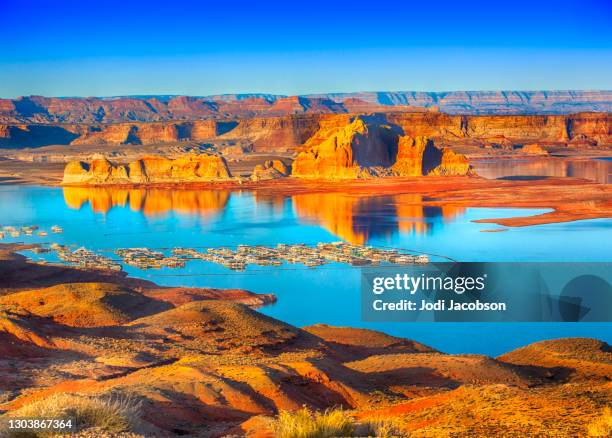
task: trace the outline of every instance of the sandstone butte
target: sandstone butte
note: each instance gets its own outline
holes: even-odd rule
[[[305,143],[303,152],[298,155],[292,166],[292,176],[300,178],[351,179],[375,176],[415,176],[438,175],[467,175],[472,172],[466,157],[447,148],[437,148],[431,139],[423,136],[414,137],[401,135],[401,128],[383,123],[373,117],[358,116],[344,126],[323,127]]]
[[[202,154],[190,154],[174,159],[154,156],[144,157],[126,165],[116,164],[103,157],[94,158],[90,163],[79,161],[70,162],[66,165],[62,183],[67,185],[74,184],[137,184],[187,182],[205,182],[231,179],[231,174],[225,160],[221,156]]]

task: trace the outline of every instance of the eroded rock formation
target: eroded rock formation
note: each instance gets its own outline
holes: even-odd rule
[[[280,160],[268,160],[261,164],[255,166],[251,176],[251,181],[258,181],[282,178],[290,175],[290,168],[286,165]]]
[[[373,122],[368,122],[366,118],[357,117],[347,125],[339,127],[324,127],[304,144],[305,151],[299,154],[293,164],[292,176],[311,178],[330,178],[347,179],[363,177],[371,175],[373,171],[389,167],[394,163],[397,151],[392,149],[397,143],[398,133],[391,127]]]
[[[191,154],[175,159],[153,156],[141,158],[126,165],[112,163],[108,159],[101,157],[93,159],[90,163],[78,161],[69,162],[66,166],[62,183],[69,185],[78,185],[133,184],[199,182],[204,182],[231,179],[231,174],[224,159],[220,156],[201,154]]]
[[[470,166],[465,156],[455,153],[447,148],[437,148],[431,139],[423,136],[414,137],[401,135],[401,128],[386,124],[375,118],[356,117],[353,121],[342,127],[323,128],[304,144],[304,151],[299,154],[293,164],[292,176],[303,178],[350,179],[381,175],[406,176],[447,175],[466,175],[470,173]]]

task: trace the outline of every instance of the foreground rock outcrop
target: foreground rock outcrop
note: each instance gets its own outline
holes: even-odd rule
[[[216,155],[198,154],[191,154],[186,156],[175,159],[154,156],[141,158],[126,165],[116,164],[103,157],[94,159],[89,163],[78,161],[70,162],[66,165],[62,184],[87,185],[124,184],[144,184],[190,182],[205,182],[231,179],[231,174],[224,158]]]
[[[467,175],[472,172],[465,156],[458,154],[447,148],[437,148],[431,139],[423,136],[412,137],[403,135],[400,127],[386,124],[378,118],[370,117],[355,117],[352,121],[341,127],[322,128],[305,143],[304,150],[297,157],[293,164],[292,176],[303,178],[350,179],[384,175],[395,176],[456,175]]]

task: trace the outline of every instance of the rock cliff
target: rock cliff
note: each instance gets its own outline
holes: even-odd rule
[[[154,156],[141,158],[126,165],[112,163],[105,158],[97,158],[88,163],[77,161],[70,162],[66,165],[62,183],[68,185],[99,185],[122,184],[150,184],[196,182],[204,182],[230,179],[231,175],[224,158],[214,155],[193,154],[175,159]]]
[[[368,121],[362,117],[356,117],[353,121],[342,127],[324,127],[304,144],[305,151],[299,154],[293,164],[292,176],[312,178],[330,178],[347,179],[363,177],[371,175],[371,169],[380,168],[387,168],[393,164],[397,151],[393,149],[393,145],[397,143],[398,134],[391,127]]]
[[[311,137],[323,130],[345,126],[356,114],[294,114],[276,117],[239,118],[235,120],[205,120],[178,122],[170,122],[99,124],[0,124],[0,148],[17,148],[72,144],[77,145],[164,144],[186,141],[205,142],[221,142],[238,145],[256,152],[277,152],[294,151]],[[553,142],[561,144],[599,146],[612,145],[612,113],[584,113],[568,115],[454,115],[432,112],[379,112],[378,117],[386,119],[386,123],[400,127],[404,134],[412,137],[425,136],[435,140],[437,145],[461,142],[479,143],[483,145],[508,145],[541,142]]]
[[[174,123],[124,123],[105,125],[94,125],[70,143],[76,145],[105,145],[173,143],[185,140],[201,141],[211,139],[220,134],[223,124],[212,120],[203,120],[194,122]]]
[[[437,148],[431,139],[423,136],[413,137],[401,135],[401,129],[397,126],[391,126],[376,118],[355,117],[353,121],[341,127],[323,127],[305,143],[304,150],[297,157],[292,166],[292,176],[302,178],[351,179],[382,175],[409,176],[442,175],[466,175],[471,172],[469,164],[465,156],[455,153],[447,148]]]

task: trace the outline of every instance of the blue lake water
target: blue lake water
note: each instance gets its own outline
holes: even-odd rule
[[[112,250],[121,247],[146,247],[164,250],[173,247],[201,248],[227,246],[330,242],[342,240],[357,244],[407,249],[464,261],[612,261],[612,220],[602,219],[507,229],[502,232],[481,232],[504,227],[471,222],[477,219],[522,216],[539,214],[547,210],[503,208],[468,208],[449,205],[440,207],[424,206],[420,195],[360,197],[337,193],[272,196],[257,193],[197,190],[127,190],[0,186],[0,225],[37,225],[47,231],[53,224],[62,226],[65,233],[40,236],[5,237],[2,242],[52,242],[86,247],[112,257]],[[277,294],[278,303],[262,308],[261,312],[297,326],[322,323],[375,329],[416,340],[450,353],[482,353],[494,356],[534,341],[558,337],[589,336],[612,342],[612,324],[562,323],[365,323],[360,318],[360,268],[334,263],[315,268],[292,265],[277,267],[249,267],[243,272],[236,272],[219,265],[199,260],[190,262],[184,268],[147,270],[124,266],[130,275],[151,280],[161,285],[172,285],[246,289],[256,292]],[[54,256],[32,255],[54,261]]]

